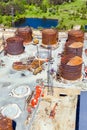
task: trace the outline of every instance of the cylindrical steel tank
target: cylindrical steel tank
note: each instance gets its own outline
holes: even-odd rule
[[[0,130],[13,130],[13,127],[12,120],[8,118],[1,115],[0,116]]]
[[[61,62],[60,71],[61,77],[67,80],[76,80],[80,78],[82,74],[81,75],[82,65],[82,58],[78,56],[68,55],[66,55],[61,58]]]
[[[72,30],[68,32],[68,40],[72,40],[76,42],[83,42],[84,40],[84,35],[83,31],[79,30]]]
[[[76,56],[76,55],[82,57],[83,45],[83,43],[81,42],[77,42],[69,41],[65,43],[65,51],[67,55],[72,54]]]
[[[58,31],[55,29],[44,29],[42,32],[42,45],[46,47],[49,45],[54,46],[57,44],[58,40]]]
[[[32,41],[32,29],[30,27],[26,27],[24,28],[18,28],[16,32],[16,36],[18,36],[22,38],[23,38],[24,42],[24,44],[27,44]]]
[[[16,37],[11,37],[6,40],[7,45],[6,46],[6,51],[7,53],[12,55],[16,55],[20,54],[24,52],[23,39],[19,37],[18,37],[14,36]]]

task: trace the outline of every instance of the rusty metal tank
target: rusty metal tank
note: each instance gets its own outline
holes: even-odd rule
[[[84,40],[84,35],[83,31],[79,30],[72,30],[68,32],[68,40],[72,40],[76,42],[83,42]]]
[[[76,80],[80,78],[81,78],[82,73],[81,75],[82,65],[82,58],[78,56],[75,56],[71,54],[72,55],[66,55],[61,58],[60,73],[62,78],[68,80]]]
[[[76,55],[82,57],[83,45],[83,44],[84,43],[80,42],[69,41],[65,43],[65,51],[67,55],[72,54],[76,56]]]
[[[8,54],[12,55],[16,55],[20,54],[24,52],[23,39],[19,37],[15,36],[16,37],[11,37],[6,40],[6,45],[7,43],[6,48],[7,49],[5,49]]]
[[[12,120],[8,118],[1,115],[0,116],[0,130],[13,130],[12,121]]]
[[[31,42],[33,38],[32,35],[32,29],[30,27],[26,27],[24,28],[18,28],[16,32],[16,36],[18,36],[22,38],[23,38],[24,42],[24,44],[27,44]]]
[[[58,31],[55,29],[44,29],[42,32],[42,46],[47,47],[48,45],[55,46],[56,46],[56,45],[58,42]]]

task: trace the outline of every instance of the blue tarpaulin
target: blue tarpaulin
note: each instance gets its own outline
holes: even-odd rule
[[[80,99],[80,105],[79,118],[79,130],[87,130],[87,91],[83,91],[85,92],[81,92]]]
[[[77,99],[77,103],[76,116],[76,121],[75,126],[75,130],[79,130],[79,114],[80,102],[80,96],[79,94]]]
[[[87,25],[85,25],[85,30],[87,30]]]

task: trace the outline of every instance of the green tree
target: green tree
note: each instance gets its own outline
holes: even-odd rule
[[[41,10],[42,8],[43,12],[47,12],[47,8],[48,9],[50,4],[50,0],[43,0],[41,6]]]

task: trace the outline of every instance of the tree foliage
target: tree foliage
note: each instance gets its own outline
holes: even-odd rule
[[[0,2],[0,15],[11,15],[12,7],[14,10],[14,12],[13,12],[15,16],[17,12],[18,13],[20,14],[24,13],[25,9],[24,4],[20,1],[18,0],[14,0],[14,2],[9,0],[1,0],[5,2]]]
[[[24,13],[25,9],[26,9],[25,6],[28,5],[33,5],[38,6],[44,11],[42,12],[46,12],[48,7],[53,5],[62,4],[62,3],[71,1],[71,2],[75,0],[0,0],[0,15],[11,15],[11,8],[14,8],[14,12],[15,16],[17,12],[17,15],[19,13],[20,14]]]
[[[10,25],[13,19],[16,21],[20,19],[21,18],[28,17],[32,17],[51,18],[57,18],[61,24],[58,24],[58,27],[61,28],[66,29],[71,27],[76,24],[76,21],[83,20],[87,20],[87,2],[83,2],[86,3],[82,5],[80,4],[78,5],[79,0],[0,0],[0,23],[3,23],[5,25]],[[77,22],[78,24],[80,23],[78,22]],[[74,6],[71,6],[72,5]],[[67,8],[68,7],[70,8]]]

